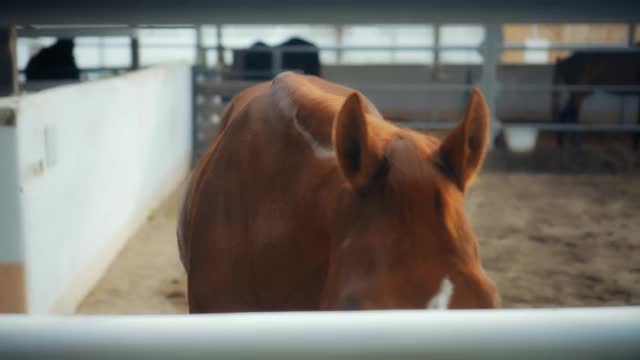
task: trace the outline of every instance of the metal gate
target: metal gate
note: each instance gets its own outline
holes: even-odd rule
[[[246,81],[223,80],[223,73],[215,69],[198,66],[192,66],[192,92],[193,96],[192,125],[192,142],[193,146],[192,157],[192,164],[194,164],[206,150],[216,133],[222,117],[223,111],[231,100],[236,94],[249,87],[256,84],[258,82]]]

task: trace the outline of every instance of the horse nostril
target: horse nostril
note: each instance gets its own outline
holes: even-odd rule
[[[350,296],[345,299],[345,300],[342,306],[343,310],[350,310],[348,311],[360,310],[361,308],[360,300],[354,296]]]

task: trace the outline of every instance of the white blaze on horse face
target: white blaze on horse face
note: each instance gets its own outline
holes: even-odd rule
[[[439,290],[432,298],[427,305],[427,309],[440,310],[444,310],[448,308],[454,289],[453,283],[445,276],[442,281],[441,286]]]

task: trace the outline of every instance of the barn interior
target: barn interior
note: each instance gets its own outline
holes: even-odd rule
[[[33,315],[93,315],[188,314],[186,274],[179,259],[175,231],[186,182],[192,169],[215,135],[223,110],[237,92],[286,70],[306,72],[359,90],[373,102],[388,121],[443,137],[461,118],[472,87],[482,89],[491,112],[490,146],[484,167],[466,197],[465,205],[478,239],[483,266],[497,286],[504,308],[533,309],[625,307],[628,319],[640,321],[640,193],[640,3],[624,1],[561,1],[536,3],[520,1],[381,1],[372,6],[366,1],[167,1],[111,1],[98,4],[72,0],[60,5],[32,0],[0,6],[0,312]],[[612,355],[640,354],[636,344]]]

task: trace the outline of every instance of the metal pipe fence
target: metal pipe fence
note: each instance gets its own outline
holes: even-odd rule
[[[615,308],[596,308],[432,311],[383,311],[288,313],[248,313],[205,315],[125,316],[43,316],[9,315],[0,316],[0,358],[5,359],[150,359],[277,359],[281,360],[344,359],[448,359],[534,360],[547,359],[640,359],[640,307],[619,307]]]

